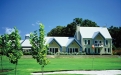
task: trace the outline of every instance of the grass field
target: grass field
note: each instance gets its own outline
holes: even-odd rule
[[[121,57],[117,56],[113,56],[109,55],[105,56],[94,56],[94,64],[92,69],[92,60],[93,60],[92,56],[85,56],[87,55],[83,56],[79,55],[77,56],[60,56],[53,58],[47,58],[51,61],[50,62],[47,66],[45,66],[44,70],[47,71],[52,71],[67,70],[116,70],[120,69],[121,71]],[[37,63],[35,59],[31,58],[31,56],[23,56],[19,61],[17,69],[17,75],[32,75],[29,73],[41,71],[41,66]],[[15,65],[14,65],[10,63],[9,64],[9,60],[8,58],[4,56],[3,60],[4,64],[3,62],[3,68],[6,69],[14,69]],[[14,70],[8,72],[4,72],[0,73],[0,75],[14,75]],[[1,65],[0,68],[1,70]]]

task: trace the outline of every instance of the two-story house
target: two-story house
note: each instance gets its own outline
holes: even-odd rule
[[[86,52],[86,54],[112,54],[112,39],[109,33],[107,28],[105,27],[83,27],[77,26],[76,30],[75,35],[74,37],[45,37],[46,43],[44,44],[49,44],[49,51],[54,53],[61,52],[73,53],[76,52]],[[25,37],[25,40],[21,40],[21,44],[24,51],[29,51],[31,49],[31,45],[29,39],[29,35],[28,33]],[[93,50],[92,45],[94,45],[94,49]]]
[[[110,34],[107,28],[105,27],[83,27],[77,26],[76,31],[75,37],[79,42],[82,46],[82,50],[86,52],[88,54],[93,54],[91,53],[96,54],[112,54],[112,39]],[[94,49],[93,50],[92,45],[94,45]]]

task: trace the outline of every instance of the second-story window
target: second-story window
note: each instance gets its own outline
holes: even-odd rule
[[[106,40],[105,44],[108,45],[108,40]]]
[[[97,43],[97,41],[94,42]]]
[[[88,40],[88,45],[90,45],[90,40]]]
[[[87,40],[85,40],[85,44],[87,44]]]

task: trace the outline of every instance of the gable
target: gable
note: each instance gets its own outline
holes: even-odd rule
[[[77,46],[81,47],[80,43],[75,39],[71,40],[70,40],[67,45],[67,47],[72,46],[70,47]]]
[[[95,36],[93,36],[93,39],[102,40],[106,38],[99,32],[95,33],[97,34],[94,33]]]
[[[76,41],[72,41],[68,47],[78,47],[76,48],[80,47],[79,44],[78,45]]]
[[[56,42],[58,41],[53,40],[49,43],[49,47],[62,47]]]

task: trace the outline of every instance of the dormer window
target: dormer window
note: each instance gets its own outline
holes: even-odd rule
[[[25,39],[29,39],[29,36],[25,36]]]
[[[29,33],[28,35],[27,33],[25,36],[25,39],[29,39],[30,37]]]

